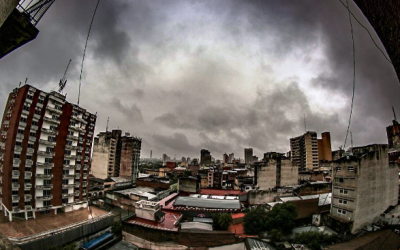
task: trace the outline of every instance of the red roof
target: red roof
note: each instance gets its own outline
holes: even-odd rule
[[[234,213],[236,214],[231,214],[232,218],[232,219],[236,219],[244,217],[246,215],[243,213]]]
[[[150,227],[153,228],[155,227],[161,230],[172,230],[177,231],[179,227],[176,227],[174,223],[179,220],[182,215],[178,212],[174,212],[162,210],[165,214],[165,215],[164,219],[160,222],[153,221],[141,218],[135,217],[125,222],[129,223],[139,225],[146,227]]]

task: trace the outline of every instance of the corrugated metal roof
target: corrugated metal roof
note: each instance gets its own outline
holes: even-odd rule
[[[240,209],[241,207],[239,200],[224,200],[208,199],[189,197],[178,197],[174,203],[175,206],[186,206],[193,207],[208,208],[229,209]]]
[[[213,231],[212,225],[206,223],[194,222],[183,222],[185,223],[181,223],[181,228],[182,230],[187,229],[191,230],[193,229],[198,230]]]
[[[213,224],[211,223],[213,223],[213,219],[211,218],[205,218],[197,217],[193,217],[193,222],[209,223]]]

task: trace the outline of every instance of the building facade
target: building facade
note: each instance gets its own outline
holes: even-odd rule
[[[321,135],[322,139],[318,139],[318,155],[319,161],[324,161],[324,162],[328,161],[332,161],[331,139],[330,133],[331,132],[323,132]]]
[[[390,149],[400,150],[400,126],[397,120],[393,120],[391,125],[386,128],[387,133],[388,143]]]
[[[201,153],[200,160],[200,164],[203,165],[207,165],[211,164],[211,155],[210,151],[206,150],[207,149],[202,149],[200,153]]]
[[[251,148],[245,148],[244,151],[245,163],[248,164],[252,164],[253,162],[253,149]]]
[[[364,227],[377,221],[379,217],[388,207],[397,205],[399,189],[398,178],[398,167],[394,164],[389,164],[388,153],[388,145],[373,144],[368,146],[355,148],[351,155],[345,156],[335,162],[333,168],[333,195],[331,209],[331,217],[337,221],[349,224],[352,233],[356,233]]]
[[[91,166],[91,151],[96,119],[96,115],[89,113],[84,109],[65,100],[65,96],[56,92],[47,93],[28,85],[15,89],[9,95],[6,105],[1,126],[0,150],[1,190],[1,208],[10,221],[15,217],[28,219],[45,214],[57,214],[57,212],[67,212],[83,206],[87,206],[88,176]]]
[[[120,173],[119,172],[121,156],[121,130],[114,130],[110,131],[102,132],[95,137],[94,142],[93,153],[92,174],[97,178],[105,179],[108,177],[118,177]]]
[[[120,173],[119,177],[131,178],[134,182],[138,176],[139,170],[138,168],[140,159],[141,145],[142,139],[137,137],[132,137],[127,132],[121,139],[121,150]]]
[[[308,169],[312,170],[314,168],[318,168],[318,146],[317,133],[312,131],[308,131],[301,136],[290,139],[291,154],[291,158],[295,165],[302,169]]]

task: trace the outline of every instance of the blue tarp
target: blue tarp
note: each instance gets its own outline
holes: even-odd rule
[[[81,247],[84,249],[92,249],[97,246],[106,241],[109,239],[110,239],[114,236],[110,233],[105,233],[97,238],[88,242]]]

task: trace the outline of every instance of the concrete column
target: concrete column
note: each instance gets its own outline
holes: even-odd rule
[[[12,219],[12,214],[13,213],[9,212],[9,220],[11,223]]]
[[[28,220],[28,214],[26,210],[25,213],[25,219]]]

